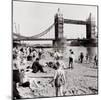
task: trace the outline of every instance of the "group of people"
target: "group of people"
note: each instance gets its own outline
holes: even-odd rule
[[[44,55],[44,50],[42,48],[38,49],[36,49],[32,47],[27,47],[17,46],[19,47],[14,47],[13,50],[13,94],[15,98],[20,98],[20,96],[16,86],[18,82],[20,86],[28,86],[30,89],[30,82],[26,81],[28,82],[23,82],[24,72],[29,71],[27,70],[31,70],[32,73],[35,73],[39,71],[42,73],[46,73],[48,72],[44,71],[44,66],[40,64],[40,60],[42,59],[42,55]],[[55,69],[54,77],[53,78],[49,83],[50,85],[53,81],[54,83],[56,94],[56,96],[63,96],[64,94],[64,88],[66,81],[65,75],[65,71],[64,69],[68,66],[69,69],[73,69],[74,68],[75,54],[73,50],[71,48],[69,51],[69,55],[68,60],[69,58],[68,64],[66,67],[63,61],[63,56],[60,52],[56,51],[53,52],[55,53],[48,52],[51,57],[53,57],[54,61]],[[82,63],[83,63],[84,59],[84,55],[82,51],[79,56],[79,62]],[[97,65],[97,56],[95,56],[94,59],[94,65]],[[26,66],[26,62],[27,63],[30,62],[31,62],[31,65],[30,66]],[[85,55],[87,62],[89,58],[87,54],[86,57]],[[25,67],[20,67],[23,65]]]
[[[85,57],[82,51],[79,56],[79,59],[78,59],[80,63],[83,63],[85,60],[85,63],[93,63],[94,66],[93,67],[97,66],[98,64],[98,59],[97,55],[93,56],[92,57],[87,54],[89,53],[86,53]]]
[[[13,88],[14,86],[13,91],[13,93],[14,97],[19,99],[20,97],[19,93],[17,89],[17,87],[18,83],[20,87],[21,86],[26,87],[26,86],[30,88],[30,82],[26,81],[26,82],[23,81],[24,75],[24,73],[30,69],[31,69],[31,72],[34,73],[35,73],[39,71],[42,73],[47,73],[44,70],[43,66],[44,68],[44,66],[40,64],[40,61],[42,57],[43,51],[42,49],[36,50],[35,48],[25,47],[27,48],[23,47],[17,47],[13,48]],[[65,66],[61,59],[62,59],[62,55],[59,52],[55,51],[53,56],[54,58],[56,70],[55,68],[55,74],[53,78],[54,83],[56,92],[56,96],[63,95],[63,86],[65,83],[65,79],[64,68]],[[26,66],[26,62],[30,62],[30,61],[32,62],[31,66]],[[22,65],[25,66],[21,68]],[[49,83],[51,83],[50,81]]]
[[[56,61],[57,67],[57,69],[56,69],[54,77],[52,81],[50,82],[54,81],[56,93],[56,96],[63,96],[65,91],[64,92],[64,87],[66,83],[65,73],[64,69],[65,67],[64,63],[60,63],[62,62],[58,59],[61,59],[62,57],[61,53],[57,52],[55,52],[55,56],[54,56],[57,62]],[[73,69],[74,65],[73,65],[75,58],[75,57],[74,53],[72,49],[70,49],[69,52],[69,67],[67,68]],[[79,56],[79,60],[81,64],[82,64],[84,60],[84,55],[82,51]],[[93,59],[94,66],[97,66],[98,64],[98,59],[96,54]],[[89,57],[88,53],[86,56],[86,61],[88,61]]]
[[[43,73],[45,73],[45,72],[42,65],[39,63],[39,61],[41,58],[43,51],[44,50],[40,49],[36,50],[35,48],[31,47],[19,46],[17,46],[13,48],[13,95],[14,99],[17,98],[17,99],[21,98],[21,97],[18,91],[17,86],[20,85],[18,86],[29,87],[30,89],[30,82],[26,80],[27,81],[24,81],[25,77],[25,73],[28,71],[32,71],[30,72],[35,73],[39,71]],[[26,64],[28,63],[31,65]]]

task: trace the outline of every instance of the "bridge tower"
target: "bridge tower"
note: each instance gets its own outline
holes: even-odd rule
[[[55,40],[53,42],[53,46],[57,48],[59,48],[63,47],[64,42],[63,31],[63,27],[64,23],[63,14],[61,13],[59,8],[58,7],[58,12],[56,14],[54,18],[55,28]]]
[[[86,30],[86,38],[88,39],[92,39],[93,38],[92,35],[92,17],[90,12],[88,19],[87,18]]]
[[[64,21],[63,23],[64,18],[63,20],[63,14],[61,13],[59,8],[58,7],[58,12],[56,14],[54,19],[55,25],[55,39],[57,40],[63,38],[63,27]]]

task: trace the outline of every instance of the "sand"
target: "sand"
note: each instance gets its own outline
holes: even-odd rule
[[[64,96],[80,95],[97,94],[98,92],[98,69],[97,67],[93,67],[93,64],[91,63],[86,64],[86,63],[81,64],[77,62],[74,63],[74,68],[72,69],[68,69],[68,64],[65,59],[65,61],[64,61],[67,68],[65,70],[66,83],[64,87]],[[36,72],[38,73],[26,72],[26,74],[27,78],[31,85],[31,89],[30,90],[27,86],[27,88],[24,88],[20,86],[18,86],[18,90],[20,94],[22,97],[23,98],[32,98],[47,97],[51,97],[56,96],[55,94],[55,90],[54,83],[49,84],[49,83],[52,79],[54,76],[54,71],[56,71],[52,68],[46,67],[44,67],[44,69],[46,72],[47,73]],[[42,65],[43,64],[47,61],[47,57],[41,60]],[[48,61],[53,61],[53,59],[49,57],[48,56]]]

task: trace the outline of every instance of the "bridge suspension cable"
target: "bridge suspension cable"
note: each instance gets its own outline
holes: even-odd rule
[[[18,37],[20,39],[31,39],[38,38],[46,34],[53,28],[54,24],[54,23],[47,28],[47,29],[40,33],[33,36],[27,37],[29,36],[24,36],[14,33],[13,34],[13,35]]]
[[[52,25],[42,32],[36,35],[29,37],[27,38],[38,38],[46,34],[53,28],[54,24],[54,22]]]

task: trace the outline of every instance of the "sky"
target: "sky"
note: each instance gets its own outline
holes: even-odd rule
[[[17,33],[17,34],[19,33],[24,36],[33,36],[40,33],[46,29],[51,25],[54,23],[54,17],[57,12],[58,8],[60,8],[61,12],[62,13],[64,18],[66,19],[81,20],[86,21],[86,20],[89,16],[90,13],[92,13],[92,19],[95,19],[96,22],[97,18],[97,7],[95,6],[88,6],[80,5],[56,4],[45,3],[31,2],[27,2],[13,1],[13,32]],[[69,38],[81,38],[86,37],[86,26],[84,25],[65,24],[64,24],[64,37]],[[54,26],[53,29],[48,33],[44,36],[40,38],[54,38]]]

